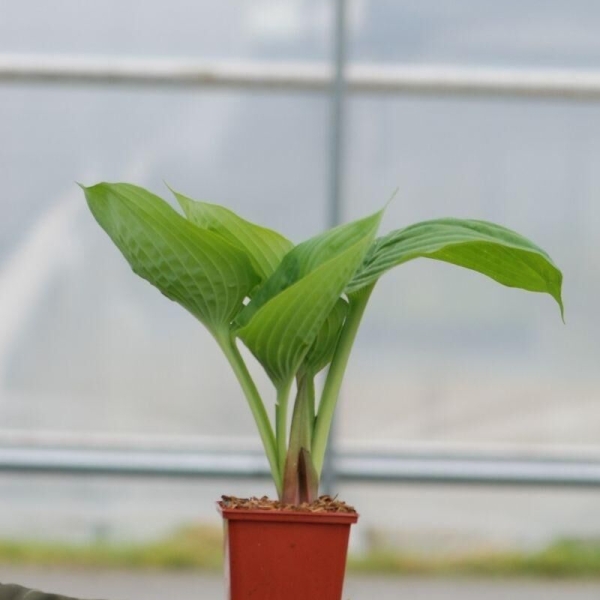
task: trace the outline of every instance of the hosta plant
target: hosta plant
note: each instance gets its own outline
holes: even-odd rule
[[[240,384],[259,431],[280,501],[291,505],[316,499],[331,425],[349,356],[368,300],[379,278],[391,268],[421,257],[443,261],[482,273],[506,286],[550,294],[562,309],[561,290],[562,275],[546,252],[518,233],[486,221],[446,218],[422,222],[376,237],[384,210],[326,231],[296,245],[275,231],[253,224],[223,206],[195,201],[175,191],[183,216],[159,197],[139,187],[123,183],[102,183],[83,189],[93,215],[130,264],[134,272],[154,285],[166,296],[183,306],[207,328],[224,354]],[[267,373],[274,386],[274,401],[261,397],[238,347],[243,342]],[[327,368],[321,392],[317,394],[314,377]]]

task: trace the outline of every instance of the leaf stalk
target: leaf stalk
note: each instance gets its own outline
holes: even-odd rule
[[[281,495],[282,487],[282,476],[278,458],[277,446],[273,429],[262,399],[239,351],[235,339],[229,331],[215,333],[215,338],[228,360],[240,384],[248,403],[258,429],[278,495]]]
[[[318,409],[312,443],[312,455],[316,471],[320,478],[323,467],[328,440],[336,405],[351,351],[366,307],[375,283],[372,283],[349,296],[350,307],[346,320],[342,329],[324,385]]]
[[[278,460],[278,465],[281,482],[283,482],[287,453],[287,413],[288,401],[293,379],[282,384],[277,387],[276,423],[275,437],[276,441]]]

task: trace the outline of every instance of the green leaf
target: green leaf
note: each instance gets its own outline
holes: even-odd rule
[[[239,316],[245,324],[236,332],[263,366],[277,387],[282,388],[290,383],[324,323],[370,247],[381,218],[381,211],[369,217],[331,230],[296,247],[285,257],[280,266]],[[258,309],[252,310],[253,305],[258,305]]]
[[[416,258],[423,257],[447,262],[479,272],[506,286],[550,294],[557,302],[563,315],[563,305],[561,296],[562,274],[545,251],[541,249],[520,234],[495,224],[483,221],[446,218],[418,223],[376,239],[363,264],[345,291],[350,294],[374,282],[391,268]]]
[[[134,272],[159,289],[164,295],[180,304],[206,325],[213,334],[229,324],[242,307],[244,299],[258,281],[258,277],[244,253],[216,233],[198,228],[180,215],[163,200],[142,188],[128,184],[101,183],[91,187],[83,187],[88,204],[94,216],[128,261]]]
[[[216,232],[246,253],[256,271],[260,276],[262,281],[266,280],[275,270],[283,258],[293,247],[292,242],[273,230],[252,223],[240,217],[230,210],[218,205],[193,200],[183,195],[173,191],[176,198],[188,219],[196,226]]]
[[[363,239],[366,232],[378,227],[383,211],[380,211],[371,216],[330,229],[296,246],[286,254],[274,273],[253,295],[252,300],[236,318],[235,325],[240,328],[249,323],[252,318],[262,306],[283,291],[329,260]]]
[[[343,298],[339,298],[331,312],[322,326],[304,360],[302,368],[308,373],[313,374],[317,374],[330,363],[338,341],[344,321],[348,313],[349,305]]]

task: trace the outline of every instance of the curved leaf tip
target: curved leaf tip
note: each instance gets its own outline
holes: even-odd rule
[[[243,300],[256,285],[259,279],[245,254],[217,233],[200,229],[188,221],[163,200],[144,189],[130,184],[112,183],[100,183],[89,187],[81,186],[92,214],[123,255],[135,273],[153,285],[168,298],[177,302],[194,315],[214,334],[226,328],[243,306]]]
[[[502,226],[483,221],[446,218],[417,223],[392,232],[374,242],[364,262],[346,289],[346,293],[352,293],[376,281],[391,268],[417,258],[427,258],[446,262],[479,272],[506,286],[530,291],[547,293],[553,297],[559,305],[561,316],[564,322],[564,307],[562,299],[562,274],[545,251],[523,236]]]
[[[277,232],[244,219],[229,209],[219,205],[205,202],[197,201],[177,192],[168,186],[188,220],[199,228],[216,232],[246,254],[262,281],[266,280],[276,269],[285,255],[292,249],[293,243]]]

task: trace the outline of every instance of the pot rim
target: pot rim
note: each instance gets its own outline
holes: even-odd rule
[[[268,510],[233,508],[225,508],[221,506],[220,502],[216,502],[217,510],[225,520],[254,521],[279,522],[309,523],[339,525],[356,523],[359,517],[359,513],[327,512],[319,512],[284,510]]]

